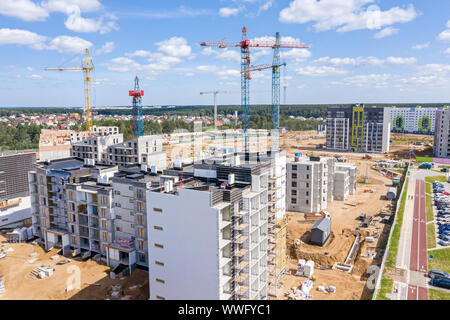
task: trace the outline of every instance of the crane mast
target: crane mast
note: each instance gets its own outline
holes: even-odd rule
[[[139,137],[144,135],[143,128],[143,119],[142,98],[144,95],[144,91],[140,90],[139,83],[139,79],[136,75],[135,80],[134,90],[129,90],[129,96],[133,97],[132,104],[133,131],[134,137]]]
[[[89,51],[86,47],[85,52],[85,57],[82,63],[82,67],[55,67],[45,68],[46,71],[83,71],[84,79],[84,88],[85,102],[84,111],[86,122],[86,130],[88,133],[89,138],[92,134],[93,116],[92,112],[91,95],[92,90],[91,89],[92,83],[91,72],[95,70],[95,68],[92,62],[92,58],[89,55]]]

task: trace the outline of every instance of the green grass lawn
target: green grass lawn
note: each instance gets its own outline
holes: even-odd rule
[[[425,180],[426,182],[431,183],[435,181],[444,182],[448,181],[447,180],[445,176],[429,176],[431,177],[426,177]]]
[[[426,193],[431,194],[431,185],[430,183],[426,183],[425,185],[425,189]]]
[[[435,220],[434,219],[432,203],[432,197],[430,195],[426,194],[426,212],[427,222]]]
[[[429,289],[429,299],[432,300],[450,300],[450,293],[445,291],[433,289]]]
[[[450,273],[450,248],[446,248],[444,249],[434,250],[427,253],[433,255],[433,259],[429,260],[429,270],[434,269],[442,270],[448,273]]]
[[[387,298],[386,295],[387,294],[391,294],[392,292],[393,284],[393,280],[388,278],[385,278],[384,275],[381,281],[380,288],[377,296],[377,300],[389,300],[388,296]]]
[[[428,249],[434,248],[436,247],[435,224],[433,223],[429,223],[431,224],[427,224],[427,245]]]

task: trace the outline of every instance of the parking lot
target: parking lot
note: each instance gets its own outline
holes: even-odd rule
[[[433,211],[435,228],[436,244],[436,248],[445,248],[449,247],[450,243],[450,185],[447,181],[443,183],[435,181],[432,185]]]

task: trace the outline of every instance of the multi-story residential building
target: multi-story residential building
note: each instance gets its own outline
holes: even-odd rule
[[[356,105],[352,107],[345,107],[329,108],[327,116],[327,124],[326,145],[327,149],[358,152],[366,152],[383,153],[389,151],[391,117],[390,112],[391,108],[387,107],[366,107],[363,105]]]
[[[109,146],[117,144],[123,142],[123,134],[112,134],[110,135],[94,135],[78,142],[72,144],[71,153],[71,157],[77,157],[83,159],[92,159],[95,163],[102,162]]]
[[[450,157],[450,138],[449,140],[450,132],[450,116],[449,109],[445,109],[443,110],[438,110],[436,113],[435,129],[434,140],[434,148],[433,152],[435,157],[446,158]]]
[[[39,159],[40,161],[60,159],[70,157],[71,144],[71,140],[70,138],[74,131],[70,130],[46,129],[42,129],[40,134],[39,149]]]
[[[308,213],[319,212],[327,208],[329,179],[328,172],[328,163],[327,158],[313,157],[309,158],[296,158],[297,162],[295,161],[287,163],[287,209],[290,211],[296,211]]]
[[[135,266],[148,271],[148,264],[147,213],[146,204],[147,190],[160,185],[161,177],[156,171],[154,166],[151,172],[144,167],[138,166],[130,166],[123,169],[112,178],[112,184],[114,195],[114,207],[115,217],[114,226],[116,239],[127,239],[132,245],[125,248],[119,244],[114,243],[109,246],[108,264],[114,266],[127,261],[131,255],[137,264]]]
[[[159,169],[166,169],[166,153],[168,152],[162,150],[162,136],[152,135],[147,136],[143,136],[124,142],[108,146],[107,152],[103,153],[101,161],[106,164],[112,164],[121,166],[125,166],[133,164],[143,164],[149,166],[155,166]]]
[[[28,171],[34,170],[36,163],[36,153],[32,152],[30,153],[10,154],[0,155],[0,201],[29,196]]]
[[[316,213],[325,210],[329,202],[336,200],[346,200],[349,194],[355,194],[356,190],[357,174],[357,169],[355,165],[351,164],[345,164],[336,162],[334,158],[324,157],[296,157],[295,160],[288,161],[287,166],[287,192],[286,199],[287,209],[291,211],[307,213]]]
[[[112,188],[110,179],[118,170],[116,166],[96,165],[92,166],[89,161],[76,158],[68,158],[46,162],[38,163],[36,170],[28,173],[30,183],[33,227],[35,236],[39,237],[47,250],[53,247],[62,248],[64,254],[72,251],[89,252],[106,256],[107,252],[107,245],[114,241],[114,213],[112,203]]]
[[[118,127],[110,126],[93,126],[92,129],[92,135],[98,136],[115,135],[119,134],[119,129]],[[83,131],[79,132],[71,132],[70,134],[71,142],[72,144],[77,143],[88,138],[89,138],[89,133],[86,131]]]
[[[434,134],[435,130],[436,114],[438,110],[442,110],[446,107],[429,107],[423,108],[419,106],[414,108],[402,108],[392,107],[391,112],[391,116],[392,132],[401,133],[429,134]]]
[[[234,154],[221,160],[197,163],[182,170],[166,170],[161,185],[147,190],[147,224],[149,244],[149,273],[150,299],[267,299],[269,292],[269,282],[277,271],[276,237],[281,236],[275,229],[284,229],[284,217],[281,217],[283,193],[281,176],[285,153],[256,157],[252,161],[244,163],[245,154]]]

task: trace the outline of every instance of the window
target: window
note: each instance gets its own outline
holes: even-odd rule
[[[163,228],[159,226],[154,226],[154,230],[163,231]]]
[[[156,299],[159,300],[165,300],[165,298],[160,296],[156,296]]]
[[[162,284],[165,284],[165,281],[161,279],[156,278],[155,281]]]
[[[143,202],[139,201],[137,201],[137,211],[140,212],[145,212],[145,206]]]
[[[144,238],[145,238],[145,229],[143,228],[138,228],[138,233],[139,237]]]
[[[293,187],[297,187],[297,182],[292,182],[291,186]]]
[[[307,174],[306,177],[306,179],[309,179],[309,174]]]
[[[145,223],[145,221],[144,216],[140,215],[138,217],[137,215],[137,219],[138,225],[144,225]]]
[[[162,266],[164,266],[164,263],[157,261],[155,261],[155,265]]]
[[[309,200],[306,200],[306,204],[308,205],[309,204]]]
[[[108,233],[107,232],[103,232],[102,237],[103,241],[109,241],[108,238]]]
[[[161,213],[164,211],[162,209],[158,208],[153,208],[153,211],[156,213]]]
[[[296,204],[296,198],[292,198],[291,200],[291,204]]]
[[[162,249],[165,247],[163,245],[155,243],[154,246],[155,248],[159,248]]]
[[[295,190],[291,190],[291,194],[292,196],[296,196],[297,195],[297,191]]]
[[[145,244],[143,240],[139,240],[138,242],[138,246],[139,250],[144,250],[145,248]]]
[[[309,196],[309,191],[306,191],[306,196]]]
[[[292,173],[292,177],[291,175],[292,179],[297,179],[297,174],[296,173]]]
[[[297,165],[292,165],[292,169],[293,171],[297,171]]]
[[[306,169],[308,172],[310,170],[310,166],[307,166]]]

